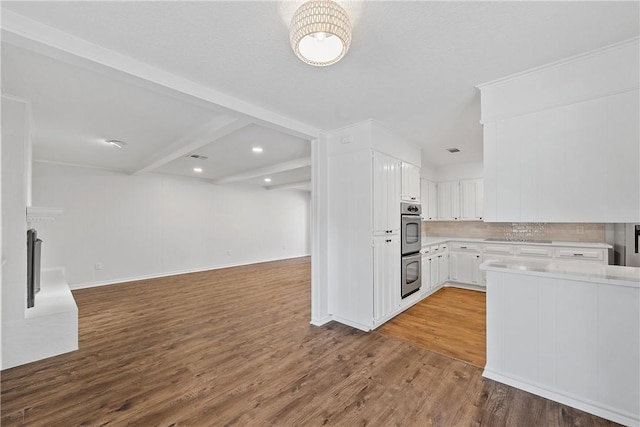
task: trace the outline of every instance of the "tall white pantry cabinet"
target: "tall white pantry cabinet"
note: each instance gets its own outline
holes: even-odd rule
[[[328,241],[328,315],[334,320],[365,331],[373,329],[397,314],[404,308],[400,295],[401,278],[400,273],[400,207],[402,192],[403,162],[411,164],[419,170],[420,150],[401,140],[372,120],[342,129],[328,135],[328,161],[329,234]],[[416,194],[416,188],[410,188],[409,196]]]

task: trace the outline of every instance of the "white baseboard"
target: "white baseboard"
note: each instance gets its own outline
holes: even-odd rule
[[[623,413],[616,409],[583,399],[578,396],[572,396],[560,391],[541,387],[485,368],[483,372],[483,377],[497,381],[502,383],[531,393],[572,407],[606,419],[628,426],[636,426],[640,425],[640,414]]]
[[[310,324],[316,326],[323,326],[332,321],[333,321],[333,317],[329,315],[326,316],[320,319],[311,319]]]
[[[214,270],[233,267],[269,262],[306,257],[310,255],[298,255],[282,258],[272,258],[252,261],[248,262],[227,264],[211,266],[193,269],[178,270],[147,275],[123,277],[106,281],[94,282],[70,285],[70,289],[74,290],[90,288],[102,286],[113,285],[136,281],[146,280],[150,279],[166,277],[183,274]]]

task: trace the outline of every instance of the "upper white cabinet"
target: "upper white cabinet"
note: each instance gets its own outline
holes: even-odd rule
[[[438,220],[438,208],[437,187],[435,182],[425,179],[421,179],[421,198],[420,198],[422,210],[422,220]]]
[[[484,192],[484,186],[482,178],[457,181],[451,181],[439,182],[437,185],[437,220],[483,220]]]
[[[483,179],[460,180],[460,219],[467,220],[483,220],[484,189],[484,183]]]
[[[399,232],[400,228],[400,204],[401,162],[391,157],[374,151],[373,159],[373,234],[377,235],[394,234]]]
[[[482,119],[484,127],[484,220],[502,222],[640,222],[640,107],[639,42],[635,39],[531,71],[480,86],[482,98]]]
[[[438,219],[443,220],[456,220],[460,219],[460,186],[459,181],[450,181],[446,182],[440,182],[437,184],[438,192]]]
[[[420,203],[421,198],[420,191],[420,168],[411,164],[402,161],[401,168],[401,197],[402,201]]]

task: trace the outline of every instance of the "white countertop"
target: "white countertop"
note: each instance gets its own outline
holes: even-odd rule
[[[430,236],[422,238],[422,247],[449,242],[468,242],[488,244],[499,244],[522,245],[550,246],[559,247],[573,247],[588,248],[609,249],[613,247],[605,243],[581,242],[573,242],[553,241],[549,243],[532,242],[508,240],[500,241],[488,241],[484,238],[471,238],[449,237],[441,237]]]
[[[505,262],[487,261],[480,265],[481,271],[489,271],[504,272],[527,275],[550,277],[563,279],[584,281],[624,286],[640,287],[640,268],[597,264],[593,263],[571,262],[547,262],[514,260]]]

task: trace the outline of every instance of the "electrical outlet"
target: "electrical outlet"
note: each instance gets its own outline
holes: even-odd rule
[[[231,250],[227,250],[227,256],[231,256],[232,255],[232,251]]]
[[[94,265],[94,269],[97,270],[102,270],[102,263],[95,263]]]

